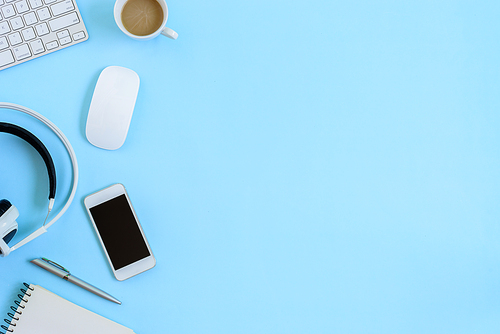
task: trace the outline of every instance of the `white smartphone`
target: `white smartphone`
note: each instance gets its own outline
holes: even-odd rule
[[[152,252],[124,186],[121,184],[116,184],[87,196],[84,200],[85,206],[116,278],[121,281],[136,275],[154,267],[156,262]]]

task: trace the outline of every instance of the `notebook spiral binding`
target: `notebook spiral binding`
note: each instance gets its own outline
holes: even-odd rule
[[[13,300],[17,307],[13,305],[9,307],[15,312],[13,313],[8,312],[7,315],[10,318],[5,318],[4,321],[9,326],[1,325],[0,327],[5,331],[0,333],[0,334],[4,334],[14,332],[14,330],[8,328],[12,325],[15,326],[16,324],[11,322],[14,320],[19,321],[19,315],[22,315],[22,310],[17,310],[20,308],[24,310],[25,306],[21,304],[21,301],[28,303],[28,297],[32,295],[27,291],[29,290],[33,291],[34,289],[30,287],[29,283],[23,283],[26,289],[22,288],[20,289],[23,294],[18,294],[19,300]]]

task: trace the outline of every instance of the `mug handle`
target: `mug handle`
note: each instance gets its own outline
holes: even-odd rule
[[[178,35],[175,31],[167,27],[165,27],[161,32],[161,34],[170,38],[174,40],[177,39]]]

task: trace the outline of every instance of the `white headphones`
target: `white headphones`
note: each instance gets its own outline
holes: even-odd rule
[[[70,157],[73,171],[73,183],[70,195],[64,206],[54,218],[47,223],[46,222],[38,229],[10,248],[7,244],[12,240],[18,229],[18,225],[16,220],[19,215],[19,211],[8,200],[4,199],[0,200],[0,256],[5,257],[12,251],[20,247],[46,232],[48,228],[62,216],[72,202],[75,194],[78,181],[78,168],[75,154],[71,145],[65,136],[55,125],[42,115],[32,110],[22,106],[10,103],[0,102],[0,108],[5,109],[10,109],[22,112],[34,117],[42,122],[46,125],[57,135],[64,145]],[[55,168],[51,157],[47,149],[38,138],[28,131],[14,124],[0,122],[0,132],[8,133],[19,137],[23,139],[36,149],[44,161],[48,171],[50,187],[47,219],[54,205],[56,185]]]

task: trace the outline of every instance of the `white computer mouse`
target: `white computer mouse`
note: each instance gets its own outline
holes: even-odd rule
[[[86,130],[86,136],[90,143],[97,147],[109,150],[115,150],[121,147],[125,141],[134,109],[140,82],[139,77],[136,72],[127,68],[116,66],[109,66],[102,71],[98,79],[91,102],[87,119]]]

